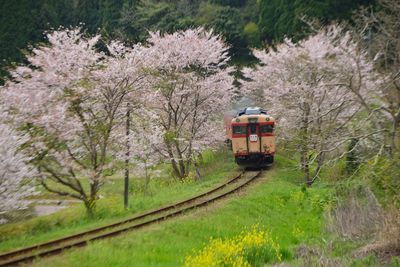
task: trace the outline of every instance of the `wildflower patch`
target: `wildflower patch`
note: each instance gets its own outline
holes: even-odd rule
[[[280,248],[279,244],[275,241],[267,230],[261,229],[257,224],[248,231],[244,231],[239,235],[229,239],[211,239],[209,243],[202,249],[198,252],[194,251],[192,255],[187,256],[184,262],[184,267],[209,266],[235,266],[239,267],[258,266],[268,262],[280,262],[289,255],[288,250]]]

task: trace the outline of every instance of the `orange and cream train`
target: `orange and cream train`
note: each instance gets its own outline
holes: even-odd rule
[[[259,167],[268,166],[272,164],[274,160],[275,148],[275,137],[274,133],[275,121],[271,116],[267,115],[266,111],[260,108],[252,108],[248,107],[241,111],[234,117],[225,116],[225,122],[227,141],[231,146],[234,154],[236,163],[239,165],[250,167]]]

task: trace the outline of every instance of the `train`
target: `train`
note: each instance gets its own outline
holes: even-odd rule
[[[226,115],[224,119],[226,132],[226,142],[232,150],[237,164],[246,167],[264,167],[271,166],[274,161],[274,157],[276,149],[275,141],[275,122],[274,118],[268,115],[265,109],[257,107],[248,107],[240,111],[234,116]]]

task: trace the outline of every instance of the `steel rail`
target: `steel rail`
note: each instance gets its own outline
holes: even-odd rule
[[[67,249],[74,247],[79,247],[87,245],[88,242],[114,236],[130,230],[141,228],[145,226],[159,222],[169,218],[174,217],[196,208],[201,207],[222,198],[235,192],[247,185],[260,175],[261,171],[260,171],[243,183],[236,187],[214,197],[172,212],[137,224],[126,225],[149,216],[154,215],[161,214],[167,211],[189,204],[206,196],[216,192],[239,180],[244,175],[242,173],[223,184],[211,190],[196,196],[159,209],[153,210],[136,216],[119,222],[107,225],[55,240],[24,248],[8,252],[0,255],[0,266],[10,266],[25,262],[27,262],[39,257],[50,255],[58,254]],[[95,236],[88,237],[93,234]],[[119,225],[122,227],[118,229]]]
[[[157,209],[149,211],[121,221],[115,223],[109,224],[99,227],[64,237],[27,247],[0,254],[0,263],[7,258],[14,257],[19,254],[25,253],[44,248],[50,246],[54,246],[59,243],[99,232],[108,229],[112,227],[117,227],[121,225],[135,221],[161,212],[170,210],[181,206],[193,201],[222,189],[228,185],[236,181],[242,177],[243,172],[219,186],[213,189],[201,194],[179,202]]]

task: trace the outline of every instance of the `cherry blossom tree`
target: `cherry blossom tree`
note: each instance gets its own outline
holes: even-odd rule
[[[374,102],[373,94],[376,77],[374,75],[373,66],[366,58],[364,53],[358,49],[357,43],[353,41],[349,33],[344,33],[340,27],[334,25],[296,44],[288,40],[267,52],[261,51],[254,51],[255,55],[259,58],[262,64],[256,70],[250,69],[244,70],[246,76],[252,80],[244,84],[250,92],[263,90],[270,111],[278,118],[281,129],[280,134],[295,143],[295,147],[300,156],[300,165],[307,183],[311,185],[318,176],[327,155],[340,150],[345,142],[354,137],[360,128],[354,124],[354,118],[359,110],[365,105],[369,106]],[[311,172],[311,165],[316,161],[316,166]]]
[[[355,27],[354,32],[359,39],[362,47],[367,51],[370,58],[373,62],[376,70],[384,77],[380,87],[379,104],[365,108],[374,109],[374,120],[385,122],[375,126],[387,129],[384,142],[385,150],[390,157],[400,148],[400,52],[400,3],[395,0],[378,0],[376,7],[362,8],[355,16]]]
[[[33,167],[29,165],[30,158],[24,155],[21,151],[21,147],[28,139],[27,137],[18,133],[17,131],[13,130],[11,126],[6,123],[7,114],[0,110],[0,215],[9,211],[21,209],[25,208],[27,204],[26,198],[35,194],[35,189],[33,185],[33,179],[36,173]]]
[[[233,79],[229,73],[233,70],[226,65],[229,59],[227,55],[227,47],[218,35],[214,35],[211,31],[200,28],[163,35],[156,33],[150,33],[147,63],[148,68],[147,91],[143,99],[149,109],[154,111],[158,117],[157,121],[162,127],[162,134],[158,136],[160,145],[156,149],[158,153],[171,162],[174,171],[178,177],[183,178],[188,175],[190,166],[196,153],[213,145],[217,141],[223,141],[223,127],[221,122],[222,113],[231,98],[231,90]]]
[[[112,167],[113,160],[109,158],[113,142],[113,130],[121,124],[126,111],[123,107],[128,97],[134,90],[138,77],[138,64],[141,53],[140,46],[129,48],[117,42],[112,42],[108,47],[109,56],[95,48],[100,36],[87,36],[80,28],[57,30],[46,35],[50,44],[33,49],[32,54],[27,59],[30,65],[19,67],[12,71],[13,80],[7,82],[2,90],[2,97],[9,106],[10,112],[14,112],[17,120],[25,125],[26,132],[31,136],[27,149],[40,173],[42,186],[49,191],[60,195],[72,197],[83,201],[89,215],[93,214],[99,191],[104,182],[105,175]],[[89,190],[82,184],[87,181],[81,177],[87,177]]]
[[[11,79],[0,89],[0,96],[16,122],[29,138],[25,146],[25,152],[29,154],[39,173],[39,180],[43,187],[53,193],[78,199],[84,203],[89,215],[93,214],[99,191],[105,180],[106,174],[113,171],[114,155],[125,148],[126,161],[129,166],[129,156],[134,155],[150,163],[151,149],[169,160],[178,176],[186,177],[194,154],[214,144],[215,140],[223,139],[222,125],[218,128],[219,114],[230,99],[230,89],[232,81],[227,64],[227,48],[220,37],[202,29],[190,30],[162,36],[157,33],[152,33],[147,46],[137,45],[130,47],[113,40],[104,53],[95,48],[101,36],[89,36],[80,28],[54,30],[47,34],[48,44],[35,48],[27,58],[28,65],[11,70]],[[136,109],[142,104],[144,110],[155,114],[154,123],[149,130],[151,138],[130,138],[130,134],[141,134],[142,129],[133,123],[132,128],[123,126],[130,121],[128,114],[142,111]],[[127,138],[123,148],[118,140],[125,131]],[[146,151],[140,150],[140,155],[131,152],[137,146],[145,147]],[[153,129],[158,123],[162,128]]]

